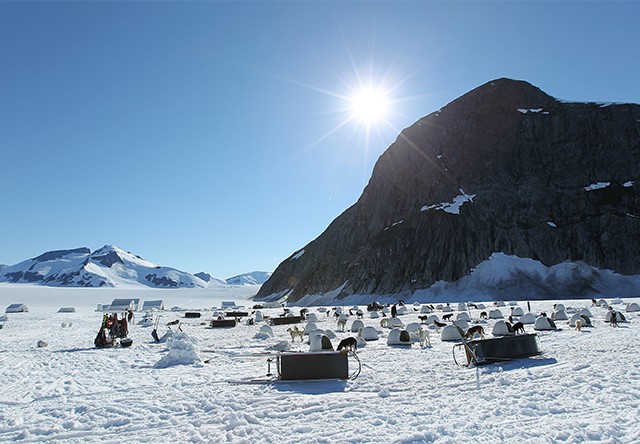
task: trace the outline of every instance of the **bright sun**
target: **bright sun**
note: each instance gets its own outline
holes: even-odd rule
[[[374,123],[384,118],[388,111],[388,106],[385,94],[381,91],[369,88],[356,93],[350,100],[354,117],[368,124]]]

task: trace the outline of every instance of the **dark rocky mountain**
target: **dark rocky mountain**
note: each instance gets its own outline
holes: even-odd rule
[[[295,302],[307,295],[328,295],[340,300],[351,295],[392,295],[406,299],[418,290],[429,288],[439,281],[457,282],[496,253],[536,260],[548,267],[568,261],[625,275],[640,274],[640,105],[628,104],[570,103],[555,99],[527,82],[499,78],[479,87],[405,129],[375,164],[373,174],[357,203],[336,218],[320,236],[282,262],[258,293],[257,299],[286,297]],[[597,285],[584,277],[590,273],[575,273],[575,285],[566,285],[568,297],[586,297],[597,290]],[[545,288],[527,285],[528,295],[513,294],[513,298],[544,297]],[[496,290],[505,291],[498,281]]]

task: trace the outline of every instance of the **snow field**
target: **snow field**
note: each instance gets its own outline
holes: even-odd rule
[[[31,312],[11,315],[0,333],[0,442],[195,442],[334,443],[338,442],[375,443],[466,442],[492,443],[510,440],[533,443],[574,442],[640,442],[640,426],[636,415],[640,406],[640,371],[637,342],[640,320],[639,313],[624,313],[630,322],[614,329],[603,322],[606,309],[592,306],[590,300],[563,301],[568,310],[588,307],[593,314],[594,327],[575,331],[564,321],[556,322],[561,331],[539,332],[542,356],[476,368],[456,367],[452,355],[452,343],[441,341],[437,332],[429,328],[432,347],[388,347],[385,342],[389,331],[365,311],[363,323],[382,332],[381,337],[358,350],[363,369],[356,380],[259,384],[229,383],[267,378],[266,347],[281,341],[290,341],[289,325],[273,326],[274,338],[253,339],[263,323],[226,329],[206,329],[213,312],[201,309],[202,319],[186,319],[183,312],[163,312],[158,333],[162,336],[169,321],[181,319],[184,337],[175,339],[183,353],[180,359],[168,359],[173,350],[168,343],[156,344],[151,337],[152,327],[140,325],[141,312],[130,327],[131,348],[94,349],[93,344],[102,316],[92,303],[56,301],[38,305],[36,300],[25,301]],[[318,319],[317,328],[335,331],[334,348],[343,337],[356,335],[348,331],[355,317],[349,317],[346,332],[337,331],[335,319],[311,307]],[[532,312],[552,312],[553,301],[532,301]],[[181,296],[197,308],[208,307],[199,295],[191,299],[186,290]],[[403,323],[418,322],[419,311],[410,310],[400,317]],[[56,313],[57,307],[76,304],[77,313]],[[253,303],[228,294],[221,297],[249,306]],[[166,299],[172,291],[157,290],[154,299]],[[308,350],[309,345],[295,341],[291,350]],[[186,365],[177,365],[182,357],[200,357]],[[262,314],[276,316],[282,309],[264,309]],[[488,334],[495,320],[481,322]],[[482,310],[470,309],[471,319],[476,320]],[[35,347],[40,338],[49,343],[44,349]],[[212,297],[208,306],[219,306],[219,301]],[[355,370],[355,361],[350,357],[350,373]],[[499,307],[508,318],[509,307]],[[161,361],[170,364],[164,368],[156,368]]]

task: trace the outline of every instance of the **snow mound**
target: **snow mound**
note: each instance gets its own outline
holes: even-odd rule
[[[188,336],[186,333],[179,332],[173,334],[167,341],[169,352],[155,364],[155,368],[165,368],[178,365],[187,365],[200,364],[202,361],[197,351],[196,340]]]

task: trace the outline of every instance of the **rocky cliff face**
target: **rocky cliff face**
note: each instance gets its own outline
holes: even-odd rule
[[[378,160],[369,183],[357,203],[340,215],[319,237],[281,263],[261,289],[258,299],[287,295],[291,302],[304,296],[334,292],[336,299],[355,294],[408,296],[441,280],[455,282],[496,252],[537,260],[548,266],[567,261],[581,261],[591,266],[624,274],[640,274],[640,105],[624,104],[568,103],[559,101],[526,82],[500,78],[479,87],[407,128]]]

